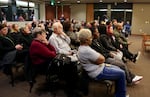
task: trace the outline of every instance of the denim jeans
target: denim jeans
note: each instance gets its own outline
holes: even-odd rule
[[[116,84],[115,89],[115,97],[126,97],[126,85],[125,72],[118,67],[116,66],[111,65],[109,66],[105,66],[102,72],[96,77],[98,79],[96,80],[101,80],[106,79],[107,80],[111,80],[115,81],[115,86]]]
[[[113,58],[108,58],[104,61],[107,61],[105,62],[119,67],[120,68],[125,72],[127,83],[130,83],[128,84],[132,83],[132,80],[135,76],[136,75],[132,73],[129,69],[126,64],[124,64],[122,60]]]

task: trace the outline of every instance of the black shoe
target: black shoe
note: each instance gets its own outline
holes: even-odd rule
[[[75,92],[67,94],[67,97],[82,97],[82,95],[81,94],[77,92]]]
[[[134,62],[135,63],[139,58],[141,54],[140,50],[137,54],[135,54],[132,60],[132,62]]]
[[[123,56],[122,61],[125,63],[127,63],[127,59],[124,57]]]

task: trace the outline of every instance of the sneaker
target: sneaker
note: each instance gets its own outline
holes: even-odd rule
[[[137,81],[133,83],[132,84],[132,85],[136,85],[140,83],[140,79],[139,81]]]
[[[140,80],[144,79],[143,78],[143,76],[137,76],[137,75],[132,79],[132,83],[137,84],[141,81]]]
[[[139,51],[137,56],[136,59],[137,60],[138,60],[141,54],[141,52]]]

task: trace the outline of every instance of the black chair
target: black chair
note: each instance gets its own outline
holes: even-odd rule
[[[29,91],[31,93],[35,83],[37,82],[36,77],[39,75],[44,75],[45,77],[45,81],[47,86],[45,86],[49,88],[47,89],[52,93],[54,97],[56,97],[56,91],[55,93],[56,88],[56,84],[59,85],[57,84],[59,80],[58,77],[58,72],[57,72],[59,68],[57,66],[56,67],[54,63],[53,65],[49,62],[48,62],[41,64],[37,64],[39,65],[32,64],[31,59],[29,59],[29,64],[26,66],[25,67],[26,76],[27,80],[29,83],[30,88]]]
[[[22,65],[23,64],[19,62],[19,63],[15,60],[16,56],[16,50],[12,51],[11,51],[6,54],[5,53],[5,57],[4,55],[2,60],[1,58],[1,64],[0,62],[1,66],[1,69],[4,71],[2,72],[8,76],[10,76],[11,80],[10,82],[13,87],[14,85],[14,81],[15,79],[13,70],[18,71],[19,68],[24,66]]]
[[[42,64],[33,64],[31,59],[29,56],[28,60],[28,64],[26,64],[25,68],[24,66],[25,70],[25,73],[26,79],[29,83],[30,88],[29,91],[31,93],[34,86],[34,84],[38,81],[36,79],[38,75],[43,75],[45,77],[45,81],[47,84],[48,78],[47,76],[49,75],[47,75],[49,67],[48,69],[48,67],[50,63],[51,62],[46,62]]]

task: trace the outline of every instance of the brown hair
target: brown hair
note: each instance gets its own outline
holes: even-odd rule
[[[0,30],[1,30],[6,27],[8,26],[5,24],[0,24]]]

